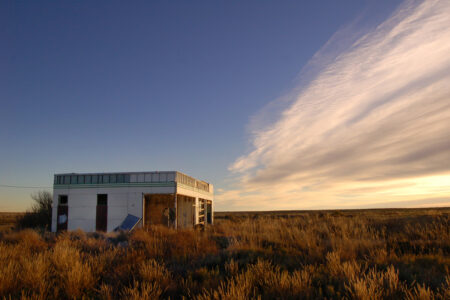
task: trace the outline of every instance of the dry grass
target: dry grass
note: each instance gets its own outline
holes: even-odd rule
[[[24,213],[14,213],[0,212],[0,232],[6,232],[10,231],[14,229],[19,219],[24,216]]]
[[[450,299],[450,208],[439,209],[297,212],[247,213],[217,213],[216,224],[203,231],[183,230],[177,231],[161,227],[153,227],[146,231],[140,230],[130,234],[88,234],[78,231],[56,235],[51,233],[28,230],[0,233],[0,298],[65,299],[69,298],[116,299],[122,298],[131,299],[185,298],[194,299],[341,299]]]

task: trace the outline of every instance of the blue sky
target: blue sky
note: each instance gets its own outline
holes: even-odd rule
[[[370,31],[397,11],[400,1],[143,1],[128,3],[111,1],[31,2],[5,1],[0,4],[0,141],[0,185],[52,186],[52,174],[62,172],[135,171],[148,170],[178,170],[213,183],[220,194],[217,208],[221,210],[240,209],[235,203],[245,192],[243,176],[255,176],[235,164],[239,157],[253,160],[248,156],[255,148],[253,122],[270,103],[298,89],[302,71],[321,53],[334,48],[338,49],[341,41],[362,36],[361,30]],[[29,206],[31,189],[0,188],[0,211],[20,211]],[[283,208],[301,208],[303,203],[293,200],[284,204]],[[258,201],[244,209],[259,209]]]

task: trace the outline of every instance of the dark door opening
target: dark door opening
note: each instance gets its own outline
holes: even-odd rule
[[[107,230],[107,194],[98,194],[97,196],[96,217],[96,231],[102,231],[106,232]]]
[[[68,226],[68,196],[66,195],[59,195],[58,197],[57,218],[57,231],[67,230]]]
[[[207,218],[207,224],[212,224],[212,201],[207,200],[206,204],[207,208],[206,206]]]

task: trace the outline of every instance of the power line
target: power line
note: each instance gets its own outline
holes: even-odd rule
[[[47,186],[22,186],[12,185],[8,185],[0,184],[0,187],[11,188],[31,188],[35,189],[40,188],[51,188],[53,187]]]

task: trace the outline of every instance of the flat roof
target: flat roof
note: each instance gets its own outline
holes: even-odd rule
[[[89,173],[59,173],[54,175],[54,185],[98,185],[107,183],[108,184],[118,184],[125,185],[133,183],[155,182],[170,182],[175,183],[175,182],[200,189],[209,192],[211,191],[210,186],[213,186],[206,181],[199,180],[178,171],[141,171],[137,172],[111,172]]]
[[[134,172],[90,172],[84,173],[86,172],[80,173],[73,172],[71,173],[56,173],[54,174],[55,176],[60,175],[95,175],[114,174],[134,174],[153,173],[179,173],[184,174],[184,173],[177,171],[136,171]]]

